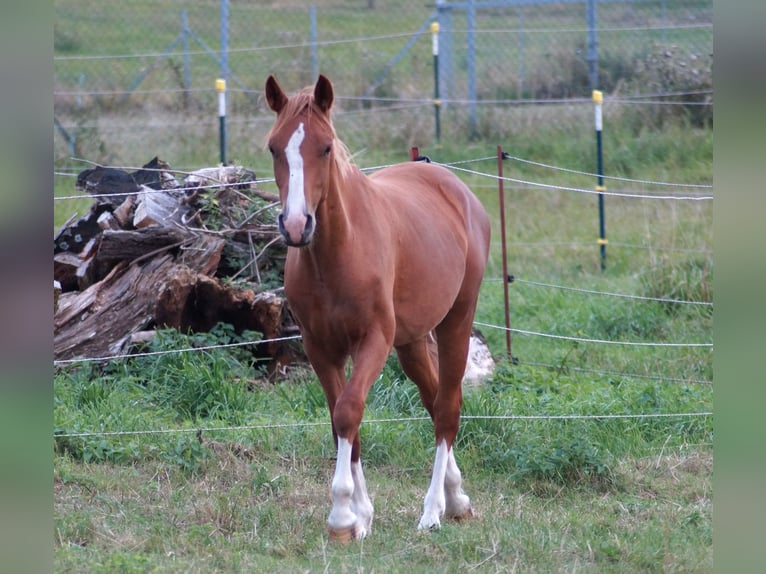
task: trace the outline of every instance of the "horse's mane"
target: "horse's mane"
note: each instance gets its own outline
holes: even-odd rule
[[[322,112],[314,102],[313,86],[309,86],[288,98],[288,102],[282,110],[266,137],[267,142],[273,134],[280,130],[291,120],[301,115],[305,115],[307,124],[313,121],[320,122],[321,126],[329,131],[334,139],[333,146],[333,157],[342,176],[347,174],[354,165],[348,148],[338,137],[330,117],[331,110],[326,114]]]

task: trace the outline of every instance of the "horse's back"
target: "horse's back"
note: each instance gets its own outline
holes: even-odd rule
[[[378,187],[383,201],[390,202],[392,212],[406,221],[410,221],[423,232],[420,236],[427,237],[426,228],[434,226],[447,228],[459,237],[465,232],[466,247],[481,247],[485,261],[489,244],[490,225],[488,216],[482,204],[465,183],[446,167],[424,162],[409,162],[390,166],[372,174],[370,178]]]

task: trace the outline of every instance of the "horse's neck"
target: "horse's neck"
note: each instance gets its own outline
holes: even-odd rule
[[[350,240],[353,234],[354,226],[365,220],[365,205],[362,199],[368,184],[366,176],[357,167],[353,166],[344,171],[338,168],[332,169],[327,196],[318,220],[318,224],[323,225],[330,233],[324,235],[323,238],[332,241],[336,247],[341,242]]]
[[[314,271],[315,275],[323,275],[334,261],[345,260],[358,250],[348,247],[359,240],[357,230],[366,227],[371,216],[363,199],[366,194],[368,183],[366,176],[355,166],[344,172],[338,169],[333,169],[326,196],[317,211],[317,230],[311,244],[300,251],[300,255],[309,257],[305,261]]]

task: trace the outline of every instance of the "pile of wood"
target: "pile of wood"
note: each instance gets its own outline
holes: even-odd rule
[[[56,360],[107,357],[130,353],[156,329],[170,327],[185,331],[206,332],[220,322],[230,323],[238,334],[245,330],[261,332],[265,341],[298,333],[281,292],[285,248],[274,224],[273,205],[279,198],[257,189],[254,173],[240,166],[224,166],[201,169],[187,174],[179,181],[167,164],[155,158],[138,171],[132,172],[99,166],[79,173],[76,188],[93,196],[94,202],[86,216],[68,221],[54,238],[54,278],[60,293],[55,297],[54,356]],[[257,345],[255,354],[267,360],[271,372],[301,353],[300,347],[282,341]]]

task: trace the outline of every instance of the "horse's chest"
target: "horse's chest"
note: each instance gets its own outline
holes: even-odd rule
[[[378,303],[379,294],[370,289],[364,289],[356,293],[349,293],[347,289],[317,285],[314,289],[287,289],[286,294],[292,310],[303,330],[316,338],[334,338],[353,339],[363,335],[375,315],[375,310],[380,307]]]

